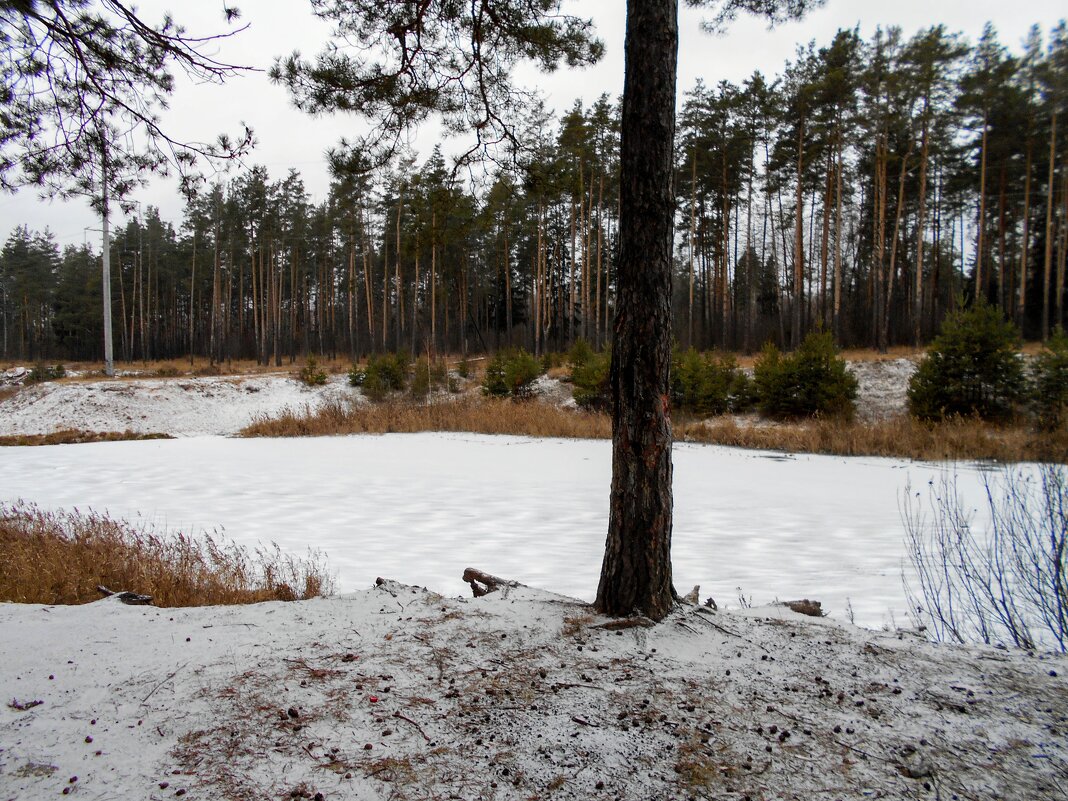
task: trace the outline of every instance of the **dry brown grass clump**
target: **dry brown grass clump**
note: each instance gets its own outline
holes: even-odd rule
[[[161,433],[139,433],[128,430],[123,432],[102,432],[66,429],[45,434],[19,435],[0,436],[0,446],[30,446],[76,444],[99,442],[128,441],[166,439],[173,439],[172,435]]]
[[[434,403],[427,405],[401,401],[362,406],[333,401],[317,409],[287,409],[275,417],[260,417],[240,432],[242,436],[313,436],[372,433],[409,433],[435,431],[575,438],[608,438],[611,428],[608,416],[560,409],[546,404],[486,398]]]
[[[311,550],[304,560],[283,554],[276,544],[252,551],[222,538],[206,534],[195,536],[179,533],[164,537],[98,513],[46,512],[33,505],[20,502],[13,505],[0,504],[0,601],[49,604],[79,604],[101,599],[98,584],[116,591],[126,590],[152,596],[156,605],[166,607],[254,603],[272,600],[296,600],[332,594],[334,584],[321,552]]]
[[[732,419],[709,422],[691,422],[675,423],[675,436],[680,440],[746,448],[853,456],[876,456],[931,460],[977,460],[1062,462],[1068,459],[1068,426],[1052,432],[1037,432],[1025,425],[999,426],[974,419],[956,419],[930,424],[905,415],[887,420],[858,422],[835,419],[817,419],[788,424],[760,426],[740,425]]]

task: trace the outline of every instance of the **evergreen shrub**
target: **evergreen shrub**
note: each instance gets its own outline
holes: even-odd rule
[[[522,348],[498,351],[487,367],[482,386],[484,394],[497,397],[527,398],[533,393],[532,384],[543,372],[542,366],[538,359]]]
[[[1068,337],[1062,329],[1058,327],[1042,352],[1035,357],[1032,370],[1033,380],[1033,409],[1037,424],[1041,429],[1050,430],[1058,428],[1065,422],[1068,409]]]
[[[783,355],[772,343],[767,344],[754,367],[754,380],[759,408],[762,414],[775,418],[792,418],[818,415],[851,417],[854,409],[853,402],[857,393],[857,380],[846,368],[845,362],[839,355],[829,332],[811,332],[795,352]]]
[[[609,379],[611,356],[610,350],[606,349],[600,353],[595,352],[584,339],[579,339],[569,352],[569,362],[571,369],[571,381],[573,385],[573,396],[577,404],[583,409],[599,411],[607,411],[611,405],[611,392]]]
[[[360,387],[364,395],[374,401],[382,401],[389,393],[403,391],[407,385],[411,358],[405,350],[394,353],[370,357],[365,369],[355,365],[350,369],[349,376],[350,385]]]
[[[1019,353],[1019,332],[1012,323],[1004,319],[997,309],[985,303],[980,303],[970,309],[949,314],[909,382],[908,399],[910,412],[921,420],[939,420],[954,416],[975,416],[990,420],[1006,419],[1011,416],[1017,405],[1026,395],[1026,385],[1022,359]]]
[[[752,382],[746,374],[739,369],[733,356],[728,354],[717,358],[699,353],[693,347],[685,351],[676,350],[673,359],[671,385],[671,398],[675,408],[703,416],[745,411],[753,405],[754,397]]]
[[[425,356],[421,356],[417,361],[413,372],[409,392],[415,398],[423,398],[432,391],[447,388],[451,389],[445,362],[441,360],[431,361]]]
[[[328,375],[325,369],[320,366],[315,356],[309,354],[306,359],[304,366],[300,370],[299,377],[300,381],[307,386],[321,386],[327,383]]]
[[[35,384],[62,378],[66,375],[64,366],[62,364],[48,365],[40,361],[28,372],[23,380],[24,384]]]

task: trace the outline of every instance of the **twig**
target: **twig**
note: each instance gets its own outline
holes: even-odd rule
[[[639,627],[644,628],[650,628],[655,626],[655,622],[648,618],[640,616],[626,618],[609,621],[605,623],[590,626],[590,628],[594,628],[613,631]]]
[[[153,688],[142,700],[140,704],[145,704],[152,695],[165,684],[176,676],[188,663],[185,663],[177,668],[156,685]]]
[[[42,700],[33,700],[21,703],[14,699],[7,705],[11,708],[17,711],[26,711],[44,703]]]
[[[429,737],[418,723],[398,711],[394,711],[393,716],[406,722],[413,726],[423,737],[426,742],[431,742],[431,738]]]

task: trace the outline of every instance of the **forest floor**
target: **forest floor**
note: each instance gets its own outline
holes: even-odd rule
[[[584,603],[521,586],[474,599],[450,597],[385,580],[372,589],[332,599],[242,606],[164,609],[125,606],[113,599],[72,607],[0,604],[0,684],[6,700],[0,711],[0,800],[27,801],[67,794],[82,799],[634,799],[1051,799],[1068,797],[1068,658],[927,643],[911,632],[874,632],[795,613],[779,606],[724,612],[683,603],[659,626],[616,629]]]

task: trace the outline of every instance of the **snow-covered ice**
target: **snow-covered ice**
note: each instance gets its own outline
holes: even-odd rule
[[[298,554],[311,547],[326,551],[342,592],[365,587],[382,575],[454,595],[465,590],[460,575],[467,565],[559,593],[590,600],[596,587],[607,524],[611,453],[609,442],[431,433],[291,439],[232,439],[216,437],[3,449],[0,453],[0,500],[24,499],[49,508],[89,508],[168,529],[207,530],[222,527],[230,538],[247,545],[271,542]],[[675,444],[673,561],[676,586],[682,594],[700,583],[702,597],[737,606],[737,587],[757,604],[805,597],[820,600],[831,615],[844,618],[851,604],[857,623],[872,627],[906,622],[901,576],[905,551],[898,503],[908,483],[920,490],[941,476],[944,466],[887,459],[778,454],[682,443]],[[959,466],[960,487],[976,504],[983,499],[978,470]]]

